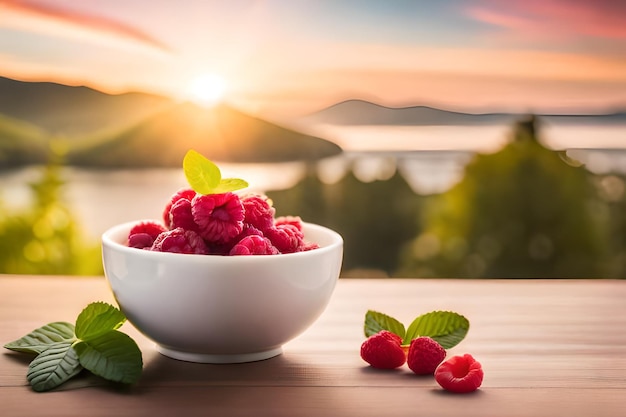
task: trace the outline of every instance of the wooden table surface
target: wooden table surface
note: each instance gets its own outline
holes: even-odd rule
[[[52,392],[40,393],[32,391],[25,377],[31,356],[5,350],[0,356],[0,417],[27,416],[185,416],[189,415],[242,416],[499,416],[562,416],[573,417],[626,416],[626,281],[598,280],[340,280],[327,311],[309,330],[285,346],[283,355],[265,361],[231,365],[194,364],[166,358],[155,351],[154,346],[128,323],[120,329],[138,341],[144,357],[143,375],[137,384],[123,390],[89,374],[75,378]],[[452,310],[465,315],[472,324],[466,339],[447,354],[470,353],[482,363],[486,375],[481,389],[471,394],[453,394],[442,391],[432,377],[415,376],[406,366],[399,370],[383,371],[370,368],[359,356],[364,316],[368,308],[384,312],[408,324],[415,316],[434,310]],[[73,321],[82,308],[92,301],[115,302],[104,278],[0,276],[0,341],[3,345],[51,321]]]

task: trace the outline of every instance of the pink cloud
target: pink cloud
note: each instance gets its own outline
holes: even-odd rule
[[[516,36],[527,36],[531,38],[546,37],[550,39],[558,39],[588,37],[604,39],[621,40],[626,39],[626,3],[613,0],[599,0],[595,1],[575,0],[513,0],[505,2],[490,0],[483,0],[476,5],[467,9],[469,15],[479,21],[512,31]]]
[[[73,31],[88,33],[92,36],[109,37],[113,37],[131,42],[137,43],[164,51],[168,51],[169,47],[158,40],[143,32],[133,27],[117,21],[109,19],[105,17],[76,12],[71,10],[54,7],[48,4],[44,4],[33,1],[9,0],[0,0],[0,10],[4,8],[8,12],[31,19],[52,23],[58,27],[59,25],[64,26]]]

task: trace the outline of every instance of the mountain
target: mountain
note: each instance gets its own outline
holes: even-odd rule
[[[298,160],[313,160],[340,153],[342,148],[331,142],[262,120],[225,105],[206,109],[190,103],[180,103],[164,97],[142,93],[108,94],[86,87],[75,87],[49,82],[26,82],[0,77],[0,168],[7,168],[28,164],[43,164],[49,157],[50,143],[55,142],[67,149],[66,162],[71,165],[102,167],[180,167],[184,154],[192,147],[215,161],[252,162],[272,162]]]
[[[415,126],[424,125],[479,125],[510,124],[525,116],[524,114],[508,113],[483,113],[477,114],[448,111],[425,106],[400,107],[396,108],[388,107],[362,100],[347,100],[331,106],[306,116],[300,120],[301,123],[310,124],[359,125],[411,125]],[[537,115],[547,122],[592,124],[597,123],[626,123],[626,113],[622,112],[600,115],[575,114],[567,115],[545,114]]]
[[[222,162],[278,162],[300,160],[316,160],[343,152],[340,147],[329,141],[297,132],[246,114],[226,105],[221,105],[208,109],[189,103],[178,103],[161,112],[151,116],[131,127],[119,133],[92,138],[74,149],[68,156],[68,162],[72,165],[95,167],[180,167],[185,153],[190,149],[196,150],[211,160]]]
[[[172,104],[172,100],[168,98],[144,93],[129,93],[114,95],[108,94],[83,86],[71,86],[48,82],[26,82],[0,77],[0,114],[32,124],[46,131],[52,135],[76,138],[89,133],[117,129],[134,123]]]

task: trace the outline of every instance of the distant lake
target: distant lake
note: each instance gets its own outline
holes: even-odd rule
[[[361,181],[386,180],[398,169],[416,193],[430,194],[445,191],[462,178],[465,166],[477,152],[484,153],[495,152],[507,143],[510,126],[416,126],[410,127],[352,126],[326,127],[326,137],[339,143],[346,151],[345,155],[322,161],[318,168],[320,180],[331,183],[340,180],[350,168]],[[64,196],[76,214],[89,236],[96,238],[107,228],[117,223],[144,218],[160,218],[163,207],[171,195],[178,189],[187,186],[181,169],[118,170],[106,171],[67,168],[62,172],[66,183]],[[555,149],[567,149],[570,156],[585,163],[591,171],[598,173],[617,172],[626,174],[626,126],[549,126],[541,132],[545,145]],[[250,190],[259,192],[290,188],[304,176],[307,167],[296,162],[280,164],[220,164],[224,175],[245,178],[252,184]],[[0,197],[8,206],[13,208],[29,203],[28,183],[38,179],[39,167],[28,167],[0,174]]]

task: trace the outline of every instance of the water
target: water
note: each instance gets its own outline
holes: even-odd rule
[[[454,127],[369,127],[360,126],[327,128],[327,137],[337,141],[346,151],[345,155],[323,161],[317,170],[321,180],[330,183],[339,181],[350,168],[360,180],[365,182],[388,179],[398,170],[416,193],[427,194],[444,192],[462,178],[465,166],[476,152],[486,153],[495,152],[507,143],[509,127],[504,126]],[[109,227],[118,223],[144,218],[160,218],[164,205],[175,191],[187,185],[181,169],[120,170],[106,171],[66,168],[62,173],[65,180],[64,197],[85,229],[88,236],[96,238]],[[543,132],[545,145],[558,149],[576,148],[568,151],[570,156],[583,162],[593,172],[603,174],[611,172],[626,174],[626,126],[601,127],[553,126]],[[251,183],[250,190],[259,192],[291,188],[306,174],[306,165],[296,162],[279,164],[219,164],[225,177],[232,176],[244,178]],[[37,180],[40,174],[39,167],[27,167],[0,174],[0,197],[13,210],[30,203],[28,183]]]

